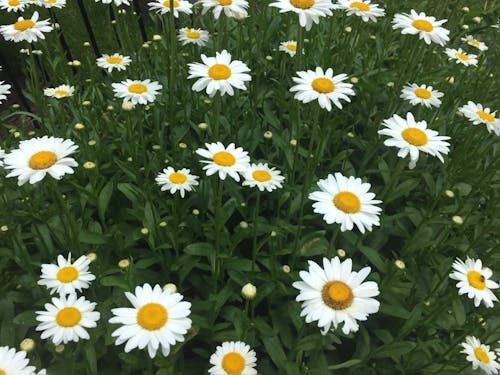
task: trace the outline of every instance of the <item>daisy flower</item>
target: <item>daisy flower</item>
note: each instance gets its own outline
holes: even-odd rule
[[[412,113],[408,112],[406,116],[406,120],[397,115],[383,121],[384,129],[378,131],[379,134],[391,137],[383,142],[386,146],[399,148],[398,157],[405,158],[409,153],[410,157],[409,169],[413,169],[415,167],[419,157],[419,151],[429,154],[436,157],[442,162],[444,162],[443,158],[441,154],[448,154],[449,150],[449,143],[445,141],[451,138],[447,136],[441,136],[435,131],[427,128],[426,121],[416,122]]]
[[[46,8],[56,8],[60,9],[65,7],[66,5],[66,0],[40,0],[42,1],[42,5]]]
[[[320,17],[324,17],[333,15],[331,10],[335,7],[330,0],[279,0],[268,5],[280,9],[280,13],[291,12],[298,14],[300,27],[304,27],[308,32],[312,27],[313,23],[318,24]]]
[[[320,179],[317,184],[320,190],[309,194],[309,199],[316,201],[313,205],[315,213],[323,214],[324,221],[328,224],[336,223],[341,225],[341,231],[352,230],[355,224],[361,233],[365,233],[365,229],[371,231],[373,225],[380,226],[379,214],[383,210],[375,205],[382,203],[380,200],[375,200],[375,194],[368,191],[372,185],[362,182],[361,178],[349,177],[345,177],[339,172],[334,175],[329,174],[326,179]]]
[[[200,185],[197,180],[199,177],[195,175],[191,175],[189,169],[184,168],[176,171],[173,167],[168,167],[156,177],[157,184],[161,186],[161,191],[169,190],[171,194],[175,194],[175,192],[179,191],[182,199],[184,197],[186,191],[192,191],[194,186]]]
[[[148,80],[132,80],[128,79],[119,83],[113,83],[112,85],[115,97],[119,98],[123,98],[128,101],[134,104],[146,104],[149,102],[154,102],[158,91],[162,89],[162,85],[155,81]]]
[[[26,0],[0,0],[0,9],[5,10],[7,10],[7,12],[11,12],[11,11],[15,12],[20,11],[24,11],[24,8],[30,4],[27,4]]]
[[[4,81],[0,81],[0,105],[2,102],[3,99],[4,101],[7,97],[7,93],[8,94],[12,93],[10,91],[11,85],[9,84],[3,84],[5,83]]]
[[[267,163],[250,164],[243,174],[244,180],[242,184],[244,186],[257,187],[261,191],[267,190],[269,192],[278,188],[282,188],[282,183],[285,178],[281,175],[281,171],[274,168],[275,167],[270,168]]]
[[[448,35],[450,31],[440,26],[447,22],[447,19],[436,21],[435,17],[428,16],[424,13],[418,13],[412,9],[410,14],[404,13],[397,13],[392,21],[393,25],[392,29],[402,29],[401,33],[414,35],[419,33],[419,39],[423,39],[428,46],[433,42],[443,46],[449,41]]]
[[[296,53],[297,47],[297,42],[295,41],[286,41],[280,43],[279,50],[287,53],[292,57],[294,57]]]
[[[222,95],[229,94],[230,96],[234,95],[234,87],[242,90],[246,90],[245,82],[251,80],[251,76],[246,73],[251,71],[246,64],[238,60],[231,61],[231,55],[225,49],[221,52],[216,52],[216,57],[208,57],[202,53],[201,58],[204,63],[192,63],[188,64],[189,68],[189,74],[188,79],[195,78],[199,79],[193,84],[192,89],[198,92],[206,89],[207,94],[212,98],[218,90]]]
[[[117,337],[116,346],[126,342],[125,349],[126,354],[135,348],[143,349],[147,346],[148,353],[151,358],[155,357],[160,347],[164,356],[168,356],[171,345],[184,341],[184,336],[191,327],[193,321],[189,318],[191,303],[182,300],[183,296],[178,293],[173,293],[168,288],[163,291],[159,285],[152,287],[146,283],[142,287],[137,286],[134,294],[126,292],[126,296],[134,308],[121,308],[111,309],[114,316],[108,322],[121,324],[123,325],[112,333],[112,337]]]
[[[193,44],[200,46],[205,46],[209,39],[209,34],[206,30],[189,28],[185,27],[179,30],[178,40],[182,42],[182,45]]]
[[[413,105],[421,104],[429,108],[433,106],[438,108],[442,103],[440,99],[438,99],[444,96],[444,94],[436,90],[433,90],[432,86],[421,85],[413,83],[403,87],[402,92],[400,97],[408,101]]]
[[[174,12],[174,17],[177,18],[179,17],[179,13],[192,14],[192,10],[191,9],[193,6],[189,1],[185,0],[174,0],[173,6]],[[165,14],[170,12],[170,0],[156,0],[156,1],[148,3],[150,11],[155,11],[160,14]]]
[[[128,56],[125,56],[118,53],[114,53],[113,55],[104,54],[96,60],[98,67],[106,69],[110,74],[114,68],[119,71],[126,70],[127,66],[131,63],[132,59]]]
[[[476,48],[480,50],[480,51],[484,51],[488,50],[488,47],[482,42],[481,42],[473,37],[474,36],[466,35],[465,37],[461,38],[462,41],[467,43],[467,44]]]
[[[208,370],[209,374],[216,375],[257,375],[257,370],[255,369],[256,363],[256,354],[254,350],[251,350],[250,346],[243,342],[239,341],[235,342],[232,341],[228,342],[223,342],[221,346],[217,346],[216,351],[210,358],[210,362],[213,366]]]
[[[479,259],[476,260],[468,258],[464,262],[457,258],[453,264],[454,271],[450,274],[450,278],[460,281],[456,285],[459,290],[458,295],[467,294],[470,299],[474,298],[474,304],[477,308],[482,300],[487,308],[493,307],[493,302],[499,301],[490,289],[499,289],[499,284],[491,280],[492,272],[489,268],[482,267],[482,261]]]
[[[4,161],[4,168],[8,170],[13,170],[5,177],[18,177],[18,185],[20,186],[27,182],[33,184],[43,179],[47,173],[52,177],[57,180],[61,179],[64,174],[74,174],[73,168],[79,165],[73,158],[67,156],[73,154],[79,147],[72,141],[59,138],[44,136],[21,141],[19,145],[19,149],[14,150],[5,156]]]
[[[379,8],[378,4],[372,4],[370,0],[357,1],[347,0],[338,0],[336,7],[338,9],[342,9],[346,11],[348,16],[355,15],[361,17],[364,22],[368,22],[370,20],[377,23],[377,17],[383,17],[385,14],[384,8]]]
[[[293,282],[293,287],[301,291],[296,298],[297,302],[302,302],[302,309],[301,316],[305,316],[306,323],[317,321],[322,334],[326,335],[332,325],[335,329],[343,322],[342,332],[347,335],[351,332],[356,332],[359,328],[357,321],[367,320],[369,314],[376,313],[379,309],[380,303],[372,297],[379,295],[378,285],[372,281],[363,282],[370,273],[370,267],[366,267],[357,272],[352,270],[352,259],[347,259],[342,262],[336,257],[332,259],[323,258],[323,268],[313,261],[309,261],[309,271],[300,271],[299,275],[302,281]]]
[[[467,355],[466,359],[471,362],[474,370],[475,370],[479,367],[488,374],[497,374],[500,369],[500,364],[496,360],[496,355],[494,351],[490,351],[490,346],[482,344],[476,337],[472,336],[467,336],[465,342],[460,345],[464,348],[461,352]]]
[[[123,4],[126,5],[130,5],[130,4],[129,0],[96,0],[94,1],[98,2],[102,1],[103,4],[109,4],[113,2],[117,6],[119,6]]]
[[[56,345],[63,343],[65,344],[72,341],[77,342],[81,339],[89,340],[90,336],[85,328],[93,328],[97,326],[96,322],[100,319],[100,312],[94,311],[96,303],[87,301],[83,296],[77,299],[77,295],[73,293],[59,298],[52,297],[52,304],[48,303],[44,305],[46,311],[37,311],[36,321],[42,322],[36,328],[37,331],[43,331],[40,338],[44,339],[51,338],[51,341]]]
[[[476,104],[471,101],[468,101],[468,104],[463,106],[459,108],[459,111],[473,123],[473,125],[484,124],[486,125],[487,129],[490,133],[493,132],[498,136],[500,136],[500,119],[496,118],[496,111],[492,113],[490,108],[485,108],[479,103]]]
[[[0,146],[0,167],[3,167],[4,163],[3,165],[3,160],[5,156],[5,152]]]
[[[53,29],[50,25],[49,20],[38,21],[39,13],[35,11],[30,19],[26,19],[20,16],[14,24],[0,26],[0,32],[7,41],[12,41],[16,42],[26,41],[29,43],[35,42],[39,39],[45,39],[44,33],[52,31]]]
[[[248,16],[247,9],[249,5],[248,1],[244,0],[201,0],[197,2],[203,6],[202,15],[206,14],[211,8],[215,19],[217,20],[220,16],[223,11],[226,17],[235,18],[244,18]]]
[[[290,88],[290,92],[296,92],[294,98],[304,103],[308,103],[317,99],[321,108],[331,111],[332,108],[331,103],[342,110],[340,99],[350,102],[348,95],[356,95],[352,88],[353,84],[342,82],[348,78],[346,74],[341,74],[333,76],[333,69],[329,68],[324,72],[321,67],[317,67],[315,71],[310,70],[297,72],[298,77],[293,77],[293,81],[298,84]]]
[[[90,282],[95,280],[95,276],[87,270],[89,270],[90,259],[86,256],[81,256],[73,263],[71,263],[71,253],[69,253],[67,260],[61,255],[58,255],[57,260],[57,265],[53,264],[42,264],[41,270],[42,270],[41,278],[38,282],[39,285],[44,285],[49,289],[51,294],[55,292],[61,295],[71,294],[76,293],[77,289],[80,292],[90,286]]]
[[[44,89],[44,95],[49,97],[53,97],[57,99],[61,99],[67,97],[73,96],[75,88],[72,86],[65,84],[58,86],[54,88],[48,88]]]
[[[27,353],[24,351],[17,351],[13,348],[10,348],[6,346],[2,346],[0,349],[0,374],[5,375],[35,375],[36,370],[34,366],[28,366],[30,360],[26,356]]]
[[[234,143],[229,144],[227,148],[220,142],[214,143],[205,143],[206,149],[199,148],[196,152],[198,155],[211,160],[203,160],[200,162],[208,164],[202,168],[208,176],[218,173],[220,179],[225,180],[226,176],[228,175],[237,181],[240,181],[239,173],[243,173],[248,168],[250,159],[247,151],[245,151],[240,147],[235,147]]]
[[[445,53],[447,54],[449,58],[448,60],[453,60],[458,64],[462,64],[466,66],[471,66],[469,65],[477,66],[478,61],[477,57],[478,56],[473,54],[469,54],[461,49],[460,47],[457,51],[457,49],[446,48]]]

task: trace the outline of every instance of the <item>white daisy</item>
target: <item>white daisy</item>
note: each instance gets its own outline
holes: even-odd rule
[[[327,224],[337,223],[341,225],[341,231],[352,230],[355,224],[361,233],[365,233],[365,229],[371,231],[373,225],[380,226],[379,214],[383,210],[375,205],[382,203],[380,200],[375,200],[375,194],[368,191],[372,185],[362,182],[361,178],[350,177],[346,177],[339,173],[335,173],[335,176],[330,174],[326,179],[320,179],[317,184],[320,190],[309,194],[309,199],[317,202],[312,205],[315,213],[324,214],[323,218]]]
[[[203,160],[200,162],[208,164],[202,168],[208,176],[218,173],[220,179],[225,180],[226,176],[228,175],[237,181],[240,181],[239,173],[243,173],[248,168],[250,159],[247,151],[245,151],[240,147],[236,148],[234,143],[229,144],[227,148],[220,142],[214,143],[205,143],[206,149],[199,148],[196,152],[198,155],[211,160]]]
[[[500,369],[500,364],[496,360],[496,355],[494,351],[490,351],[490,346],[482,344],[476,337],[472,336],[467,336],[465,342],[460,345],[464,348],[461,352],[467,355],[466,359],[471,362],[474,370],[475,370],[479,367],[488,374],[497,374]]]
[[[16,351],[16,349],[7,347],[8,346],[2,346],[0,349],[0,374],[5,375],[35,375],[36,370],[34,366],[28,366],[30,360],[26,356],[27,353],[24,351]]]
[[[192,14],[192,10],[190,9],[194,6],[188,1],[186,0],[174,0],[173,6],[174,12],[174,17],[177,18],[179,17],[179,13]],[[156,0],[156,1],[148,3],[150,11],[155,11],[160,14],[165,14],[170,12],[170,0]]]
[[[164,292],[158,284],[151,288],[150,284],[145,284],[141,287],[137,286],[134,294],[127,292],[125,294],[127,298],[132,304],[134,308],[121,308],[111,309],[114,316],[108,322],[121,324],[123,325],[112,333],[112,337],[117,337],[116,346],[126,342],[125,349],[126,354],[135,348],[143,349],[147,346],[148,353],[151,358],[155,357],[158,349],[161,348],[163,356],[168,356],[170,349],[175,343],[184,341],[184,336],[191,327],[193,321],[189,318],[191,303],[182,300],[183,296],[178,293],[172,293],[168,287]]]
[[[331,111],[332,108],[331,103],[332,101],[338,109],[342,109],[340,99],[350,102],[348,95],[356,95],[352,88],[353,84],[342,82],[348,78],[346,74],[340,74],[333,77],[333,69],[329,68],[324,72],[321,67],[317,67],[315,71],[310,70],[297,72],[298,77],[293,77],[293,81],[298,84],[290,88],[290,92],[296,92],[294,98],[304,103],[308,103],[317,99],[321,108]]]
[[[29,43],[35,42],[39,39],[45,39],[44,33],[52,31],[53,29],[50,25],[49,20],[38,21],[39,13],[35,11],[31,18],[26,19],[20,16],[14,24],[0,26],[0,32],[7,41],[12,41],[16,42],[26,41]]]
[[[478,61],[477,57],[478,56],[473,54],[469,54],[461,49],[461,48],[458,49],[446,48],[445,53],[448,55],[449,59],[447,60],[453,60],[458,64],[462,64],[466,66],[477,66]]]
[[[370,0],[357,1],[349,0],[338,0],[336,7],[338,9],[342,9],[346,11],[348,16],[355,15],[361,17],[364,22],[368,22],[370,20],[377,23],[377,17],[383,17],[385,14],[384,8],[379,8],[378,4],[372,4]]]
[[[297,47],[297,42],[295,41],[290,40],[290,41],[281,42],[279,48],[279,50],[287,53],[292,57],[294,57],[296,53]]]
[[[42,4],[45,8],[56,8],[60,9],[65,7],[66,5],[66,0],[41,0]]]
[[[179,30],[178,40],[182,42],[182,45],[195,44],[201,46],[205,46],[209,39],[209,34],[206,30],[189,28],[185,27]]]
[[[27,0],[0,0],[0,9],[5,10],[7,10],[7,12],[11,12],[11,11],[15,12],[20,11],[24,11],[24,8],[29,5],[26,1]]]
[[[12,93],[10,91],[11,85],[9,84],[3,84],[5,83],[4,81],[0,81],[0,105],[2,102],[3,99],[4,101],[7,97],[7,93],[8,94]]]
[[[6,177],[18,177],[18,186],[22,185],[27,182],[33,184],[43,179],[47,173],[52,177],[57,180],[61,179],[64,174],[74,174],[72,167],[79,166],[76,161],[68,156],[76,151],[79,147],[72,141],[59,138],[44,136],[21,141],[19,145],[19,149],[14,150],[6,155],[4,159],[5,169],[12,170]]]
[[[465,105],[459,108],[459,111],[473,123],[473,125],[484,124],[486,125],[487,129],[490,133],[493,132],[498,136],[500,136],[500,119],[496,117],[496,112],[491,112],[490,108],[485,108],[479,103],[473,103],[472,101],[468,101],[467,105]]]
[[[206,14],[211,8],[215,19],[217,20],[220,16],[223,11],[226,17],[242,19],[248,16],[247,9],[249,5],[248,1],[244,0],[199,0],[196,4],[201,4],[203,8],[202,11],[202,15]]]
[[[37,311],[36,321],[42,322],[36,328],[37,331],[43,331],[40,338],[44,339],[51,338],[51,341],[56,345],[63,343],[65,344],[72,341],[77,342],[81,339],[89,340],[90,336],[85,328],[93,328],[97,326],[96,322],[100,319],[100,312],[94,311],[96,303],[87,301],[83,296],[77,299],[77,295],[73,293],[59,298],[52,297],[52,304],[48,303],[44,305],[46,311]]]
[[[127,66],[131,63],[132,59],[128,56],[125,56],[118,53],[114,53],[113,55],[104,54],[96,60],[98,68],[99,67],[107,70],[110,74],[114,68],[119,71],[126,70]]]
[[[235,342],[231,341],[229,342],[223,342],[221,346],[217,346],[216,351],[210,358],[210,362],[213,366],[208,370],[209,374],[216,375],[256,375],[257,371],[255,368],[257,359],[255,351],[251,350],[250,346],[243,342],[239,341]]]
[[[320,16],[321,17],[331,16],[333,14],[331,10],[335,7],[330,0],[279,0],[268,5],[272,7],[276,7],[280,9],[280,13],[291,12],[298,14],[300,26],[305,27],[308,32],[312,28],[312,23],[318,24]]]
[[[154,102],[158,91],[162,89],[162,85],[155,81],[148,80],[132,80],[128,79],[119,83],[113,83],[112,85],[115,97],[119,98],[123,98],[128,101],[134,104],[146,104],[149,102]]]
[[[440,99],[444,94],[436,90],[434,90],[432,86],[422,85],[413,83],[403,87],[402,92],[400,98],[407,100],[413,105],[421,104],[429,108],[433,106],[438,108],[442,103]]]
[[[281,176],[281,172],[274,167],[270,168],[267,163],[250,164],[243,174],[244,180],[242,184],[244,186],[257,187],[261,191],[267,190],[269,192],[278,188],[282,188],[282,183],[285,178]]]
[[[218,90],[222,95],[229,94],[230,96],[234,95],[234,87],[241,90],[246,90],[245,82],[251,80],[251,76],[246,73],[251,71],[246,64],[238,60],[231,61],[231,55],[225,49],[221,52],[216,52],[216,57],[208,57],[202,53],[201,58],[204,63],[192,63],[188,64],[189,68],[189,74],[188,79],[195,78],[199,79],[193,84],[192,89],[198,92],[206,89],[207,94],[212,98]]]
[[[493,302],[499,301],[490,289],[499,289],[499,284],[491,280],[492,272],[489,268],[483,267],[480,259],[475,260],[468,258],[464,262],[457,258],[453,264],[454,272],[450,273],[450,278],[460,281],[456,285],[459,290],[458,295],[467,294],[470,299],[474,298],[474,304],[477,308],[482,300],[486,307],[493,308]]]
[[[3,167],[4,163],[3,165],[3,160],[5,156],[5,152],[0,146],[0,167]]]
[[[376,313],[379,309],[380,303],[372,297],[379,295],[378,285],[372,281],[363,282],[370,273],[370,267],[365,267],[358,272],[352,271],[352,262],[350,258],[340,263],[340,258],[336,257],[330,260],[323,257],[323,268],[313,261],[309,261],[309,271],[300,271],[299,275],[302,280],[293,283],[293,287],[301,291],[295,300],[302,301],[302,309],[301,316],[305,316],[306,323],[317,321],[322,334],[326,335],[332,325],[336,329],[340,323],[344,323],[342,330],[345,335],[358,331],[359,327],[357,321],[367,320],[369,314]]]
[[[102,1],[103,4],[109,4],[113,2],[116,6],[125,5],[130,5],[130,4],[129,0],[96,0],[94,1],[98,2]]]
[[[476,48],[480,50],[480,51],[484,51],[488,50],[488,47],[482,42],[476,39],[473,36],[467,35],[465,37],[461,38],[462,41],[467,43],[467,44]]]
[[[66,84],[62,84],[54,88],[48,88],[44,89],[44,95],[49,97],[53,97],[57,99],[60,99],[68,97],[73,96],[75,88],[72,86]]]
[[[169,190],[171,194],[175,194],[175,192],[179,191],[182,198],[184,198],[186,191],[192,191],[195,186],[199,185],[198,176],[190,174],[190,170],[185,168],[176,171],[173,167],[168,167],[156,177],[156,181],[161,187],[161,191]]]
[[[57,265],[53,264],[42,264],[41,270],[42,270],[41,278],[38,282],[39,285],[44,285],[49,289],[51,294],[55,292],[61,295],[71,294],[82,291],[82,289],[86,289],[90,286],[90,282],[95,280],[95,276],[89,272],[90,259],[86,256],[81,256],[71,264],[71,253],[69,253],[67,260],[61,255],[58,255],[57,260]]]
[[[384,129],[378,131],[378,134],[389,136],[384,142],[386,146],[399,148],[398,157],[405,158],[409,153],[410,157],[409,169],[413,169],[415,167],[419,157],[419,150],[436,157],[442,162],[444,162],[443,158],[441,154],[448,154],[449,150],[449,143],[445,141],[451,138],[447,136],[441,136],[435,131],[427,128],[427,121],[416,122],[412,113],[408,112],[406,116],[406,120],[397,115],[383,121]]]
[[[392,21],[393,25],[393,29],[402,29],[401,33],[414,35],[419,33],[419,39],[423,39],[428,46],[433,42],[443,46],[449,41],[449,32],[450,31],[440,26],[447,22],[447,19],[436,21],[436,17],[428,16],[424,13],[418,13],[412,9],[410,14],[404,13],[395,14],[394,18]]]

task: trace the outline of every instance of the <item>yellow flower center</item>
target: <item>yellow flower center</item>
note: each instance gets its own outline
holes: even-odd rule
[[[30,19],[26,19],[26,20],[17,21],[14,25],[14,28],[19,31],[24,31],[29,29],[35,26],[35,22]]]
[[[147,86],[143,84],[139,83],[133,83],[135,84],[131,84],[128,88],[128,91],[135,94],[142,94],[148,91]]]
[[[186,36],[191,39],[199,39],[201,35],[201,33],[195,30],[189,29],[188,29],[186,33]]]
[[[356,8],[361,11],[363,11],[365,12],[370,10],[370,6],[369,5],[362,2],[352,2],[349,7],[352,8]]]
[[[290,51],[294,51],[295,52],[297,48],[297,45],[292,43],[290,43],[286,45],[286,48],[290,50]]]
[[[331,79],[323,77],[319,77],[321,78],[317,78],[312,81],[312,88],[316,91],[320,93],[329,93],[334,91],[335,89],[335,85]]]
[[[290,0],[291,5],[295,7],[296,8],[305,9],[309,9],[314,6],[315,2],[315,0]]]
[[[480,272],[472,270],[467,273],[467,279],[469,284],[476,289],[483,290],[486,288],[486,282],[485,278]]]
[[[475,47],[480,47],[481,43],[477,40],[476,41],[475,39],[471,41],[470,44]]]
[[[348,191],[341,191],[335,195],[333,199],[333,203],[336,208],[348,214],[353,214],[359,212],[361,208],[361,202],[357,195]]]
[[[352,290],[349,285],[341,281],[330,281],[325,284],[322,289],[322,298],[325,304],[331,308],[337,310],[344,310],[352,305],[354,296],[353,295]]]
[[[414,92],[416,96],[423,99],[427,99],[431,98],[432,95],[430,91],[424,88],[417,88]]]
[[[434,28],[434,27],[429,21],[421,19],[417,19],[412,22],[412,26],[421,31],[430,32],[432,32]]]
[[[223,80],[228,79],[231,75],[231,70],[227,65],[223,64],[215,64],[209,68],[208,73],[208,74],[212,79],[217,80]]]
[[[468,61],[469,60],[469,56],[467,54],[458,52],[454,55],[459,59],[464,61]]]
[[[216,153],[213,155],[213,161],[217,164],[221,166],[225,166],[226,167],[234,165],[236,161],[235,157],[230,153],[225,151],[221,151]]]
[[[426,133],[418,128],[410,127],[411,128],[407,128],[402,132],[402,136],[404,140],[410,144],[419,147],[417,146],[422,146],[428,143],[428,138]]]
[[[69,95],[69,91],[62,89],[58,89],[54,91],[54,94],[61,97],[64,97]]]
[[[170,6],[170,0],[167,0],[163,2],[163,6],[169,8]],[[174,2],[173,7],[176,8],[180,6],[180,3],[176,0],[174,0]]]
[[[219,4],[222,6],[228,6],[232,4],[232,0],[219,0]]]
[[[245,360],[242,355],[236,352],[231,352],[223,356],[222,362],[222,366],[226,373],[230,375],[240,375],[245,368]]]
[[[37,170],[46,169],[54,165],[57,161],[57,156],[54,152],[50,151],[40,151],[31,156],[29,160],[29,168]]]
[[[495,121],[495,117],[491,114],[483,111],[477,111],[476,114],[483,120],[489,122],[493,122]]]
[[[166,308],[162,305],[158,303],[148,303],[140,308],[137,314],[137,321],[140,326],[145,329],[151,331],[157,330],[163,327],[166,323],[168,319],[168,313]]]
[[[175,173],[170,174],[169,178],[170,182],[171,182],[175,184],[182,184],[186,182],[187,181],[187,177],[185,174],[178,172],[173,172]]]
[[[489,363],[490,361],[490,359],[486,351],[479,347],[475,347],[477,348],[474,348],[474,353],[475,355],[478,360],[484,363]]]
[[[272,178],[271,174],[268,171],[264,170],[255,170],[252,174],[252,176],[256,181],[261,182],[265,182],[271,180]]]
[[[106,61],[107,63],[112,64],[118,64],[122,63],[123,59],[122,57],[116,56],[111,56],[106,59]]]
[[[0,369],[0,375],[7,375],[7,374],[4,370]]]
[[[58,1],[56,0],[46,0],[47,2],[51,4],[54,4]]]
[[[77,325],[80,321],[81,319],[81,313],[77,308],[73,307],[65,307],[58,312],[56,316],[56,321],[59,326],[66,327],[73,327]]]
[[[68,283],[73,281],[77,279],[79,275],[78,271],[75,267],[71,266],[65,266],[58,271],[56,275],[57,280],[63,283]]]
[[[9,0],[8,5],[14,7],[20,5],[20,0]],[[0,374],[1,375],[3,375],[1,371]]]

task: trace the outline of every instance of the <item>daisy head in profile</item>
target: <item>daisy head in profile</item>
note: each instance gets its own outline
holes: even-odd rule
[[[180,13],[187,14],[193,14],[191,9],[193,6],[189,1],[185,0],[173,0],[173,8],[174,18],[178,18]],[[163,15],[170,12],[170,0],[156,0],[156,1],[148,3],[149,9]]]
[[[240,147],[236,147],[234,143],[229,144],[226,148],[221,142],[214,143],[205,143],[205,149],[199,148],[195,153],[209,160],[201,160],[202,163],[207,164],[202,168],[206,171],[207,177],[217,173],[220,179],[224,180],[228,175],[236,181],[240,181],[240,173],[244,173],[249,165],[250,159],[247,152]]]
[[[466,36],[461,38],[461,41],[465,42],[469,45],[474,47],[481,51],[485,51],[489,49],[488,48],[485,43],[482,42],[476,39],[472,36],[470,35],[466,35]]]
[[[392,29],[402,29],[401,33],[404,34],[419,35],[419,39],[423,39],[426,44],[430,45],[432,42],[444,46],[449,40],[449,31],[441,26],[448,21],[446,20],[436,20],[436,17],[428,16],[424,12],[418,13],[412,9],[410,14],[404,13],[396,13],[392,22],[393,24]]]
[[[0,81],[0,103],[1,105],[2,101],[6,99],[8,94],[10,94],[11,85],[9,84],[5,84],[5,82],[4,81]]]
[[[382,209],[378,206],[382,201],[374,199],[376,195],[368,190],[372,187],[369,183],[364,182],[359,178],[351,177],[346,177],[339,173],[329,174],[326,179],[320,179],[317,184],[320,190],[309,194],[309,199],[315,201],[313,205],[314,211],[316,213],[322,214],[324,221],[328,224],[336,223],[341,225],[340,231],[352,230],[356,226],[362,234],[366,230],[371,231],[373,226],[380,226],[380,221],[379,216]]]
[[[67,156],[74,153],[79,147],[72,141],[59,138],[45,136],[21,141],[18,148],[7,154],[4,159],[4,168],[11,171],[6,177],[17,177],[19,187],[27,182],[33,184],[44,179],[47,173],[56,180],[60,180],[64,174],[74,174],[73,168],[79,165],[73,158]]]
[[[273,167],[269,167],[267,163],[258,163],[249,165],[247,169],[243,172],[244,180],[242,184],[244,186],[257,187],[261,191],[268,190],[266,191],[270,192],[278,188],[282,188],[282,184],[285,178],[282,176],[280,171]]]
[[[1,10],[5,10],[8,12],[15,12],[22,11],[30,4],[25,0],[0,0],[0,8]]]
[[[56,98],[57,99],[61,99],[73,96],[75,90],[74,86],[71,86],[66,84],[62,84],[54,88],[48,88],[44,89],[44,95],[50,97]]]
[[[231,341],[229,342],[224,342],[219,346],[217,346],[216,351],[210,358],[210,362],[213,366],[209,370],[209,374],[214,375],[257,375],[257,371],[255,368],[257,359],[255,351],[250,348],[250,346],[243,342],[239,341],[235,342]]]
[[[472,363],[473,370],[480,368],[487,374],[497,374],[500,369],[500,364],[497,360],[497,356],[494,351],[490,350],[490,346],[482,344],[476,337],[472,336],[467,336],[465,341],[461,345],[464,349],[460,352],[467,355],[466,360]]]
[[[331,0],[278,0],[269,4],[270,7],[275,7],[279,9],[280,13],[292,12],[297,14],[299,18],[299,22],[300,26],[305,28],[307,32],[311,29],[313,24],[319,24],[319,18],[333,15],[332,11],[335,7]]]
[[[309,270],[298,272],[301,280],[293,283],[293,287],[299,290],[299,294],[296,298],[297,302],[302,302],[301,316],[305,316],[306,323],[317,321],[322,334],[326,335],[332,326],[335,330],[343,322],[342,331],[346,335],[352,332],[357,332],[359,328],[357,321],[366,321],[369,315],[378,312],[380,304],[374,297],[380,294],[377,283],[365,280],[371,271],[370,267],[366,267],[357,272],[352,270],[352,259],[346,259],[342,262],[336,257],[332,259],[323,258],[323,267],[313,261],[309,261]]]
[[[446,48],[445,52],[449,58],[448,60],[457,62],[455,63],[457,64],[461,64],[467,66],[477,66],[478,62],[477,55],[471,54],[469,54],[461,49],[461,48],[458,49]]]
[[[206,30],[184,27],[179,30],[178,39],[184,45],[191,44],[195,44],[199,46],[205,46],[209,39],[209,34]]]
[[[113,83],[112,86],[116,98],[122,98],[134,104],[141,104],[145,105],[149,103],[154,102],[159,91],[163,88],[158,82],[149,80],[150,79],[142,80],[132,80],[128,79],[119,83]]]
[[[477,308],[482,301],[486,307],[490,308],[493,307],[493,303],[498,301],[498,299],[491,290],[499,288],[499,284],[490,279],[493,273],[489,268],[483,267],[481,259],[474,260],[476,259],[467,258],[465,262],[457,258],[453,264],[453,271],[450,275],[450,278],[460,281],[456,285],[459,290],[459,295],[466,294],[470,299],[474,299],[474,304]]]
[[[378,131],[378,134],[384,135],[390,137],[383,142],[387,147],[395,147],[399,148],[398,157],[403,158],[410,154],[410,159],[409,168],[414,169],[419,158],[419,152],[423,152],[436,157],[442,162],[445,162],[441,154],[448,154],[449,150],[448,136],[441,136],[435,131],[428,128],[426,121],[416,121],[412,113],[408,112],[405,119],[397,115],[383,121],[384,128]]]
[[[39,21],[39,13],[35,11],[31,18],[19,17],[17,21],[13,24],[0,26],[0,32],[7,41],[12,41],[16,42],[26,41],[29,43],[35,42],[39,39],[45,39],[44,33],[50,32],[54,29],[50,26],[49,20]]]
[[[128,56],[125,56],[118,53],[114,53],[113,55],[104,54],[96,60],[97,66],[101,68],[106,69],[109,74],[114,70],[123,71],[121,70],[126,70],[127,66],[131,63],[132,59]]]
[[[366,22],[370,21],[377,22],[377,17],[383,17],[385,14],[385,10],[377,5],[373,3],[369,0],[358,1],[348,0],[338,0],[335,7],[338,9],[342,9],[346,12],[348,16],[355,15],[362,18],[363,21]]]
[[[490,108],[486,107],[479,103],[475,103],[471,101],[468,101],[467,105],[460,107],[459,110],[467,119],[475,125],[483,124],[486,125],[487,129],[490,133],[494,132],[498,136],[500,136],[500,119],[496,117],[496,111],[492,112]]]
[[[177,170],[169,166],[160,173],[156,178],[157,184],[161,186],[161,190],[164,191],[168,190],[172,195],[179,191],[181,198],[184,198],[186,191],[191,191],[200,183],[196,180],[200,177],[190,174],[190,170],[185,168]]]
[[[428,108],[434,107],[438,108],[442,103],[440,99],[444,94],[436,90],[431,86],[428,86],[424,84],[421,85],[413,83],[412,84],[404,86],[400,97],[408,101],[413,105],[423,105]]]
[[[211,10],[215,19],[218,20],[222,13],[227,17],[232,18],[238,18],[236,19],[246,18],[248,15],[247,8],[248,10],[249,5],[248,1],[244,0],[200,0],[196,3],[202,5],[202,16],[206,13]]]
[[[45,8],[56,8],[61,9],[65,7],[66,5],[66,0],[41,0],[42,6]]]

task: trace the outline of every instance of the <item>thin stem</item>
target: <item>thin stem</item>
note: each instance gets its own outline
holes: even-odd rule
[[[175,97],[175,78],[177,62],[176,34],[174,14],[174,1],[170,1],[169,7],[170,7],[169,17],[170,51],[169,55],[170,59],[169,74],[170,74],[168,82],[169,90],[169,122],[172,130],[175,125],[175,111],[176,113],[175,104],[176,104]]]
[[[253,246],[252,261],[252,265],[251,269],[252,273],[255,270],[256,266],[257,248],[257,237],[258,217],[260,205],[260,197],[261,195],[259,190],[257,194],[253,220]]]

